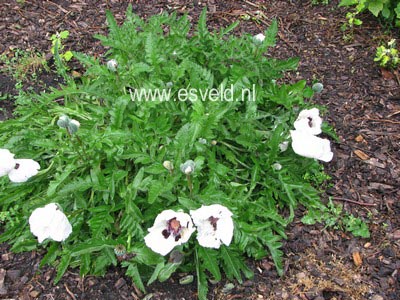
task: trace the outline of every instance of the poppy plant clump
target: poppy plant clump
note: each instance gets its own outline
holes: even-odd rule
[[[79,80],[68,74],[65,60],[58,61],[57,66],[65,83],[57,89],[53,88],[43,93],[26,92],[18,96],[14,118],[2,122],[0,140],[0,212],[7,212],[12,222],[4,222],[0,242],[11,243],[13,252],[38,249],[46,253],[41,264],[56,266],[57,272],[53,282],[57,283],[69,267],[79,268],[80,275],[104,275],[110,267],[120,265],[132,279],[136,287],[144,292],[155,281],[165,281],[176,272],[190,273],[197,281],[199,299],[207,299],[208,282],[225,278],[240,282],[254,275],[245,262],[249,259],[270,259],[279,274],[284,272],[282,240],[286,238],[285,229],[294,220],[296,209],[300,204],[305,210],[322,210],[325,206],[320,200],[322,171],[321,161],[329,162],[333,156],[330,141],[319,137],[328,126],[323,125],[318,111],[309,103],[315,93],[305,80],[288,84],[280,83],[286,71],[295,70],[299,59],[277,60],[268,55],[268,49],[274,46],[279,24],[275,21],[257,37],[249,33],[237,35],[236,23],[214,32],[208,31],[205,9],[194,27],[186,16],[162,14],[143,20],[128,7],[124,24],[119,25],[111,13],[107,12],[108,35],[95,35],[108,50],[104,55],[93,56],[74,52],[73,56],[86,70]],[[206,93],[215,96],[205,100]],[[14,159],[20,157],[36,159]]]

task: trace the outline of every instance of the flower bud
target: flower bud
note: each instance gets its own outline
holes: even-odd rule
[[[277,171],[278,171],[282,169],[282,165],[278,163],[274,163],[272,166],[273,169]]]
[[[315,83],[312,87],[312,90],[317,93],[321,93],[323,89],[323,84],[318,82],[319,83]]]
[[[285,141],[281,143],[280,142],[279,147],[280,151],[283,152],[287,150],[289,143],[288,141]]]
[[[167,160],[163,162],[163,167],[167,169],[168,171],[172,172],[174,169],[172,162],[168,160]]]
[[[70,122],[70,120],[68,116],[64,115],[62,115],[57,122],[57,125],[61,128],[67,128]]]
[[[207,140],[203,138],[199,138],[198,141],[199,143],[204,145],[207,144]]]
[[[76,120],[71,120],[68,125],[68,129],[71,134],[73,134],[77,132],[80,126],[80,123]]]
[[[118,66],[118,62],[114,59],[110,59],[112,60],[107,61],[107,66],[108,70],[113,71],[111,72],[116,72]]]
[[[117,257],[120,257],[126,254],[126,247],[123,245],[121,244],[119,244],[114,247],[114,252]]]
[[[192,160],[187,160],[185,163],[180,165],[180,168],[183,173],[187,175],[189,175],[194,172],[195,166],[195,162]]]
[[[185,276],[179,279],[179,283],[180,285],[184,285],[192,283],[194,279],[194,276],[192,275],[189,275]]]
[[[261,44],[265,39],[265,35],[261,33],[258,34],[253,37],[253,38],[255,42]]]

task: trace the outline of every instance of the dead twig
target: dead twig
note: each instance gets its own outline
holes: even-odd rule
[[[64,284],[64,286],[66,290],[66,292],[70,295],[73,300],[77,300],[76,299],[75,295],[71,292],[66,284]]]
[[[389,120],[385,119],[367,118],[363,118],[361,119],[357,119],[360,120],[368,121],[377,122],[381,122],[395,124],[400,124],[400,122],[396,121]]]
[[[354,204],[356,204],[362,206],[376,206],[376,204],[372,203],[367,203],[353,200],[345,198],[337,197],[332,197],[333,200],[343,201],[344,202],[348,202]]]

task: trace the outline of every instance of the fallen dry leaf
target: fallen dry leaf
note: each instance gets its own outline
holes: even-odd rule
[[[360,150],[354,150],[354,154],[356,154],[360,159],[365,160],[369,159],[369,156],[367,154]]]
[[[386,79],[395,79],[395,77],[393,73],[383,68],[381,68],[381,73],[383,78]]]
[[[360,254],[357,250],[356,252],[353,252],[352,257],[353,255],[353,260],[354,264],[358,267],[362,265],[362,259]]]

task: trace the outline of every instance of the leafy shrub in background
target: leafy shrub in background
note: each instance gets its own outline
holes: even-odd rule
[[[46,249],[41,265],[51,264],[57,267],[56,284],[69,267],[78,267],[81,274],[103,275],[110,265],[121,263],[138,288],[145,291],[145,284],[166,280],[177,270],[197,274],[199,298],[206,299],[207,279],[220,280],[223,272],[227,278],[242,281],[242,276],[251,277],[252,273],[243,260],[248,256],[258,260],[269,255],[282,275],[282,239],[286,238],[285,227],[294,219],[294,210],[300,204],[313,211],[324,210],[319,198],[319,188],[311,178],[320,178],[321,167],[316,160],[298,156],[290,149],[282,151],[301,108],[305,107],[304,99],[314,94],[304,80],[293,84],[276,84],[284,71],[296,69],[298,59],[278,60],[266,56],[267,49],[274,45],[278,26],[274,21],[261,42],[248,35],[237,37],[229,35],[237,23],[213,33],[208,31],[204,11],[193,34],[189,34],[190,24],[187,18],[163,15],[152,17],[146,22],[134,15],[129,6],[124,24],[119,27],[111,14],[107,14],[109,36],[97,36],[109,50],[106,57],[114,59],[106,65],[98,59],[79,53],[72,54],[87,68],[86,74],[78,80],[69,77],[55,48],[55,58],[66,83],[60,88],[37,94],[20,93],[14,118],[1,123],[0,145],[21,157],[28,157],[41,163],[41,171],[25,183],[11,184],[6,177],[0,178],[0,206],[3,218],[1,242],[10,242],[15,252]],[[192,229],[192,225],[180,223],[189,213],[196,214],[195,225],[202,224],[203,207],[222,206],[226,223],[234,226],[232,241],[224,237],[211,248],[201,246],[195,239],[196,232],[182,244],[178,243],[184,228]],[[140,89],[171,89],[173,99],[181,88],[193,88],[199,93],[208,89],[233,87],[233,97],[240,97],[243,88],[255,88],[255,101],[194,101],[194,93],[188,101],[145,101],[144,97],[132,101],[131,92]],[[162,257],[145,245],[145,236],[159,229],[157,216],[166,211],[178,214],[163,221],[168,228],[161,231],[166,240],[172,235],[177,243],[173,251]],[[53,237],[48,231],[52,223],[40,224],[38,216],[45,211],[62,216],[65,233],[59,238],[62,242],[46,239],[40,244],[30,231],[28,218],[37,209],[31,220],[43,237]],[[219,219],[213,216],[200,234],[207,235],[213,227],[217,232]],[[44,209],[39,209],[50,203],[58,203]]]
[[[374,60],[376,62],[378,62],[381,67],[390,69],[391,68],[395,68],[399,65],[400,61],[399,56],[399,52],[396,47],[396,41],[397,40],[393,39],[387,43],[387,47],[384,45],[382,45],[377,48]]]
[[[400,27],[400,0],[341,0],[339,6],[355,6],[356,11],[359,13],[367,10],[372,13],[376,17],[382,17],[387,23],[395,25],[396,27]]]

